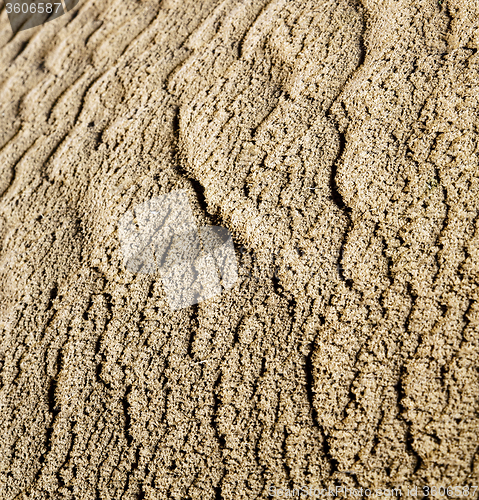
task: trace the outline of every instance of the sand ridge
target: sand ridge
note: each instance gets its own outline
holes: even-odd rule
[[[268,498],[269,487],[393,487],[471,485],[478,479],[478,286],[477,35],[475,6],[466,1],[291,1],[81,1],[73,11],[40,27],[12,34],[3,4],[0,16],[0,402],[0,498],[226,498]],[[240,281],[230,292],[188,308],[170,311],[159,276],[135,274],[124,268],[117,222],[132,207],[177,189],[185,189],[198,224],[226,227],[262,270],[275,266],[276,274],[252,273],[238,251]]]

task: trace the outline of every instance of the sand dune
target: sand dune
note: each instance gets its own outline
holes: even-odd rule
[[[479,486],[479,292],[478,7],[469,1],[272,0],[142,1],[81,0],[74,9],[40,26],[12,33],[5,4],[1,3],[0,19],[0,499],[78,498],[83,499],[265,499],[294,488],[400,488],[404,496],[412,487]],[[142,205],[179,189],[186,195],[197,227],[220,226],[232,237],[238,262],[235,286],[187,307],[172,310],[157,266],[140,273],[125,266],[118,221]]]

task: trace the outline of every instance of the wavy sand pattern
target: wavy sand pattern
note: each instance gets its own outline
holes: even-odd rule
[[[270,488],[390,487],[477,485],[479,477],[479,171],[477,141],[479,126],[478,7],[463,0],[426,1],[192,0],[141,1],[83,0],[70,12],[46,24],[13,34],[2,2],[0,16],[0,499],[238,499],[269,498]],[[134,274],[124,267],[117,223],[130,208],[177,189],[185,190],[199,226],[214,225],[229,229],[238,250],[239,280],[229,292],[176,311],[170,309],[158,274]],[[256,271],[249,277],[248,258],[254,255]]]

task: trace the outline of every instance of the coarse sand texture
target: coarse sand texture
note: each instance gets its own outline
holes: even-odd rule
[[[462,487],[441,498],[478,498],[479,479],[479,3],[469,0],[82,0],[68,12],[37,27],[12,33],[5,1],[0,2],[0,500],[89,499],[136,500],[216,500],[267,499],[300,489],[399,488],[404,498],[416,486],[419,500],[427,487]],[[171,198],[177,192],[187,220],[174,250],[185,256],[194,241],[198,250],[224,248],[217,256],[224,272],[195,296],[184,283],[194,283],[197,266],[192,259],[180,286],[170,261],[144,253],[171,228],[175,208],[154,204]],[[137,238],[143,206],[162,216]]]

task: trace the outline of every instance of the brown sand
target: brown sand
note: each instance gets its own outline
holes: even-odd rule
[[[319,487],[408,488],[415,486],[471,486],[479,484],[479,164],[478,160],[479,8],[471,1],[340,0],[148,1],[82,0],[72,12],[42,26],[12,35],[3,2],[0,17],[0,499],[222,499],[267,498],[271,488]],[[118,220],[132,206],[175,189],[186,189],[199,224],[218,224],[231,230],[236,246],[255,254],[259,272],[243,276],[230,292],[186,309],[170,311],[158,275],[135,275],[124,269],[117,231]]]

